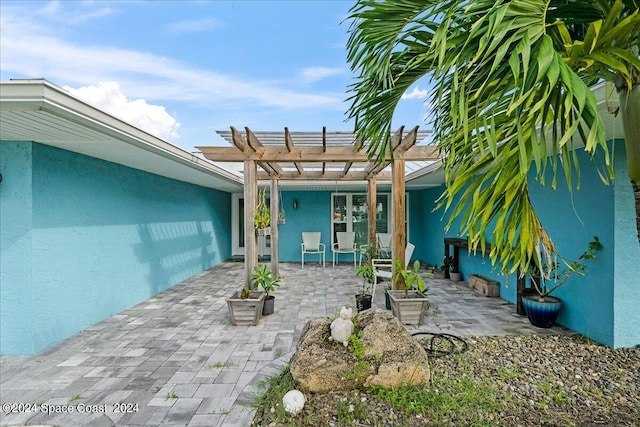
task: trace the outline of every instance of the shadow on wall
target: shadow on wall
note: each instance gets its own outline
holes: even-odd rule
[[[209,268],[216,263],[221,262],[221,257],[216,248],[218,248],[214,231],[210,222],[186,222],[178,223],[141,224],[137,227],[141,243],[134,244],[134,252],[140,262],[149,265],[148,281],[152,295],[162,291],[184,280]]]

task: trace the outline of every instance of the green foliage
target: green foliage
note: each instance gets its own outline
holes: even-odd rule
[[[267,188],[265,187],[262,192],[259,192],[258,202],[255,213],[254,218],[255,225],[254,225],[256,229],[266,228],[271,225],[271,218],[270,214],[269,207],[266,202],[266,192]]]
[[[565,270],[559,271],[559,263],[550,257],[546,258],[546,263],[543,263],[543,269],[539,271],[538,267],[534,266],[527,270],[531,275],[531,279],[533,286],[539,294],[542,299],[561,286],[568,282],[571,276],[575,274],[582,276],[586,275],[587,265],[583,262],[587,260],[592,260],[596,258],[596,253],[602,249],[602,245],[596,235],[593,240],[589,242],[587,250],[579,256],[577,260],[570,262],[558,257],[565,266]]]
[[[395,262],[396,266],[393,279],[396,284],[401,280],[405,287],[405,296],[408,296],[408,290],[415,288],[421,292],[425,292],[429,290],[425,286],[423,275],[426,276],[431,274],[427,272],[420,273],[420,261],[416,260],[413,265],[413,268],[405,268],[400,259],[396,259]]]
[[[532,176],[541,183],[556,188],[559,173],[563,173],[569,192],[579,188],[580,166],[576,150],[584,150],[590,155],[602,181],[606,184],[613,175],[611,155],[606,144],[603,122],[597,111],[597,102],[588,85],[604,79],[615,83],[621,97],[637,86],[639,74],[640,15],[637,0],[600,1],[596,0],[514,0],[498,2],[487,0],[468,2],[456,0],[394,1],[358,0],[351,10],[347,58],[358,79],[351,87],[349,117],[354,119],[359,148],[366,145],[367,153],[381,162],[390,152],[391,125],[394,112],[402,95],[422,77],[429,76],[434,89],[429,107],[434,118],[434,139],[444,158],[445,187],[437,207],[448,215],[447,230],[459,219],[461,235],[468,235],[470,251],[484,250],[491,241],[490,260],[503,271],[525,270],[532,262],[542,269],[542,259],[558,252],[540,221],[529,199],[529,181]],[[640,152],[629,147],[640,147],[639,137],[626,135],[627,152]],[[630,160],[629,171],[640,164],[640,159]],[[621,103],[621,108],[634,108],[635,103]]]
[[[371,263],[367,262],[357,267],[356,271],[356,275],[363,278],[362,283],[361,295],[367,294],[367,293],[370,288],[370,284],[373,283],[375,276],[375,272],[373,267]]]
[[[351,345],[347,348],[357,359],[354,365],[353,372],[344,376],[348,379],[355,380],[361,380],[366,373],[370,372],[372,368],[371,365],[366,362],[365,357],[365,347],[361,340],[362,330],[358,330],[352,333],[349,340]]]
[[[266,264],[262,264],[264,265],[254,267],[254,273],[250,274],[250,278],[253,282],[255,286],[260,287],[264,290],[267,296],[273,291],[280,285],[278,277],[270,270]]]

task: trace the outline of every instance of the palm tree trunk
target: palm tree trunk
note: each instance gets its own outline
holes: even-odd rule
[[[619,95],[620,107],[625,137],[625,143],[629,176],[634,190],[638,239],[640,244],[640,118],[640,86],[637,75],[636,80],[631,90],[627,90],[623,89],[618,91]]]

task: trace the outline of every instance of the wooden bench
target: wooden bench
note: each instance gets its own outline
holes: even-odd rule
[[[489,297],[498,297],[500,293],[499,288],[500,284],[496,281],[481,275],[473,274],[468,274],[468,286],[473,289],[482,294]]]

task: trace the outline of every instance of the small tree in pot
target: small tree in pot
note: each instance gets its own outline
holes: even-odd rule
[[[596,253],[603,248],[598,237],[594,235],[594,240],[589,242],[587,250],[579,256],[577,260],[570,262],[562,258],[559,259],[565,266],[564,270],[559,271],[558,255],[553,260],[551,254],[546,254],[545,268],[541,271],[534,266],[528,272],[532,286],[537,295],[524,295],[522,301],[530,321],[534,326],[546,328],[553,326],[561,308],[561,299],[549,295],[554,291],[566,283],[573,274],[584,276],[587,270],[587,266],[583,261],[595,259]]]
[[[256,287],[260,287],[264,290],[266,295],[262,312],[263,315],[268,315],[274,313],[274,308],[275,296],[269,294],[272,292],[280,285],[278,277],[270,270],[266,264],[261,265],[263,266],[254,266],[254,272],[250,277]]]
[[[426,312],[429,307],[429,303],[426,296],[428,289],[425,285],[423,276],[427,277],[433,275],[429,272],[419,273],[420,261],[416,260],[411,268],[405,267],[399,259],[395,259],[396,266],[393,278],[394,282],[396,283],[402,280],[405,286],[405,290],[392,290],[388,291],[391,302],[392,313],[404,324],[421,324]]]
[[[355,296],[356,301],[356,305],[358,312],[371,308],[372,303],[371,286],[375,278],[375,273],[372,262],[376,255],[376,246],[371,244],[367,246],[365,254],[366,258],[366,261],[356,269],[356,275],[363,278],[361,292]]]

